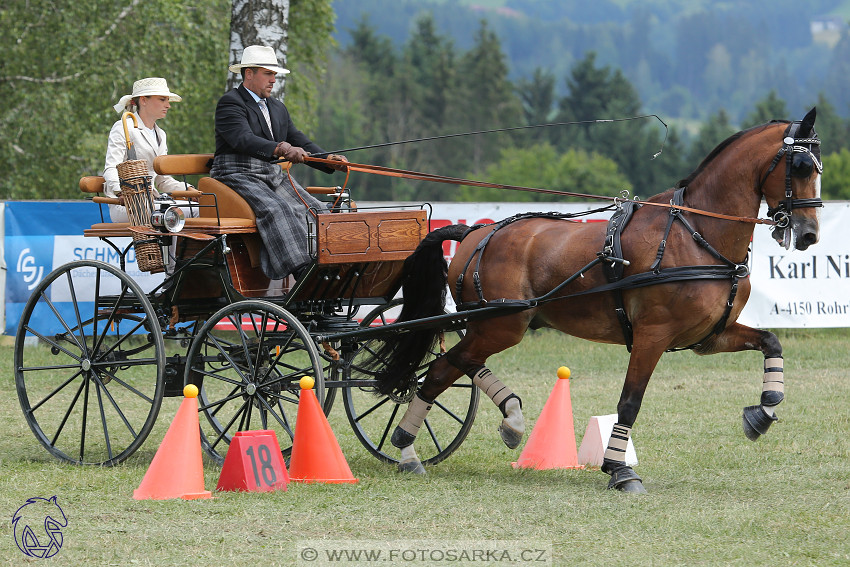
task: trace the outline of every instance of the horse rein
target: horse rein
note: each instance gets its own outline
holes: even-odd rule
[[[409,179],[486,188],[506,189],[599,200],[613,200],[616,207],[627,201],[643,205],[647,205],[690,212],[696,214],[727,220],[757,224],[776,225],[776,221],[772,219],[763,219],[730,215],[697,209],[681,205],[677,206],[670,203],[659,203],[624,197],[614,197],[537,188],[478,181],[375,165],[350,162],[345,163],[348,170]],[[321,158],[306,156],[304,161],[338,166],[340,162]]]
[[[791,187],[794,153],[803,153],[810,157],[818,172],[822,173],[823,167],[821,162],[814,153],[814,147],[819,146],[821,142],[816,136],[809,138],[795,138],[801,122],[792,122],[785,131],[782,146],[776,155],[759,185],[760,192],[769,175],[773,172],[782,157],[786,157],[785,199],[776,206],[768,209],[768,219],[728,215],[674,204],[643,201],[637,198],[631,199],[625,196],[613,197],[614,205],[619,207],[624,201],[676,210],[731,221],[770,225],[782,228],[788,225],[791,211],[795,208],[823,207],[821,198],[795,199]],[[434,174],[353,162],[345,162],[347,170],[408,179],[487,188],[506,189],[599,200],[611,200],[612,197],[597,195],[478,181]],[[316,157],[306,156],[304,161],[328,165],[339,166],[339,161]],[[349,182],[347,173],[345,183]]]

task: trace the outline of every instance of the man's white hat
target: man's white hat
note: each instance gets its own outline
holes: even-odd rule
[[[126,108],[127,104],[134,98],[142,96],[168,96],[170,102],[178,102],[182,101],[182,97],[170,91],[165,78],[153,77],[138,80],[134,83],[132,94],[125,95],[112,107],[119,113],[123,112]]]
[[[289,74],[289,70],[280,66],[277,60],[276,54],[273,48],[260,45],[253,45],[245,48],[242,54],[241,63],[230,65],[229,70],[235,73],[240,73],[242,68],[259,67],[270,70],[279,74]]]

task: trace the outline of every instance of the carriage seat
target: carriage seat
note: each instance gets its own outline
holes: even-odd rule
[[[192,176],[201,176],[198,182],[196,191],[175,191],[170,194],[179,199],[191,198],[199,202],[199,216],[186,219],[185,229],[215,234],[236,233],[253,233],[257,231],[255,214],[248,203],[237,193],[222,182],[207,176],[212,166],[213,154],[170,154],[156,157],[154,161],[154,170],[158,173],[179,177]],[[123,205],[122,199],[103,196],[104,178],[100,176],[87,176],[80,179],[80,188],[83,193],[94,195],[91,201],[101,204]],[[87,236],[131,236],[129,229],[130,223],[103,222],[96,224],[83,232]],[[307,191],[313,194],[332,194],[336,188],[308,187]],[[291,163],[283,161],[280,165],[285,171],[291,167]]]

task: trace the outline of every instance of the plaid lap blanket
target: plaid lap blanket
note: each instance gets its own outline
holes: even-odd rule
[[[244,155],[224,154],[215,157],[210,175],[230,187],[247,201],[255,213],[257,227],[263,243],[260,260],[263,272],[271,279],[282,279],[301,266],[312,260],[308,252],[307,233],[307,220],[308,210],[305,203],[311,208],[322,209],[324,205],[308,193],[293,179],[294,186],[290,181],[290,177],[277,165]]]

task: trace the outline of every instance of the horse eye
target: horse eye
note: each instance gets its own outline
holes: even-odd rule
[[[811,157],[806,154],[795,154],[795,155],[792,161],[791,169],[791,173],[794,177],[803,178],[807,178],[812,174],[814,167]]]

